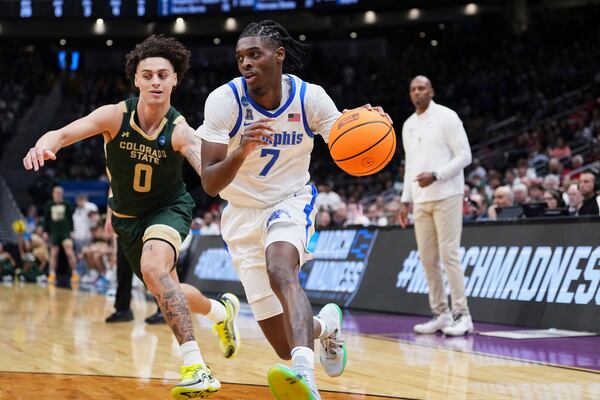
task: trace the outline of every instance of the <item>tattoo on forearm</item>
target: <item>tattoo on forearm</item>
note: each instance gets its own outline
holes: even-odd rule
[[[199,137],[195,135],[193,129],[189,128],[185,130],[185,135],[188,140],[189,144],[184,152],[185,157],[199,175],[201,172],[201,159],[200,154],[202,141]]]
[[[171,277],[168,273],[164,272],[159,277],[159,282],[160,292],[156,295],[158,303],[164,317],[180,344],[195,340],[192,322],[188,304],[184,294],[180,287]]]
[[[201,159],[197,151],[194,151],[194,148],[191,146],[186,149],[185,154],[186,158],[198,174],[200,174],[201,170]]]

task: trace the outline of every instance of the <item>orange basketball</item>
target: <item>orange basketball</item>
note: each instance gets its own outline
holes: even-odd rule
[[[364,108],[358,108],[345,113],[338,118],[331,129],[328,143],[331,157],[341,169],[353,176],[364,176],[371,175],[381,170],[387,165],[394,155],[396,147],[396,136],[393,128],[389,121],[378,113]]]

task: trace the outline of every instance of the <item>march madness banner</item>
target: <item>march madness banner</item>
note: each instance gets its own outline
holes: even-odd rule
[[[300,272],[300,282],[312,303],[323,304],[335,302],[343,306],[349,306],[360,285],[369,264],[369,258],[377,234],[376,230],[362,229],[345,229],[343,230],[330,230],[315,232],[309,244],[309,249],[313,255],[313,259],[304,265]],[[190,247],[191,251],[188,264],[184,273],[187,282],[208,293],[232,292],[243,297],[243,289],[222,239],[217,236],[196,236]]]
[[[476,321],[511,324],[534,327],[574,329],[600,332],[600,236],[598,221],[579,221],[571,219],[533,222],[470,224],[464,226],[460,251],[461,264],[465,275],[465,287],[472,315]],[[427,284],[423,268],[420,262],[413,230],[392,229],[379,231],[373,250],[369,268],[358,292],[350,306],[355,308],[413,314],[430,315]]]
[[[461,264],[465,274],[465,286],[471,311],[476,321],[513,324],[531,327],[552,327],[600,332],[600,235],[597,220],[570,220],[525,221],[508,223],[469,224],[464,226],[460,251]],[[315,234],[309,247],[314,255],[314,260],[306,264],[300,272],[300,280],[313,304],[322,304],[332,301],[347,307],[367,310],[429,315],[427,284],[412,229],[394,228],[380,229],[353,229],[320,231]],[[193,252],[187,273],[187,281],[207,292],[231,291],[242,296],[243,291],[221,238],[200,236],[192,246]]]

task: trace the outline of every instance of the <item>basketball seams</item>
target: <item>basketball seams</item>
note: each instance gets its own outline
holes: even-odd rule
[[[383,162],[382,162],[376,167],[368,171],[364,172],[361,174],[352,174],[350,175],[357,176],[367,176],[376,172],[383,166],[387,165],[391,159],[394,155],[396,150],[396,144],[397,146],[396,140],[395,133],[393,136],[392,134],[393,144],[391,147],[390,151]]]
[[[344,132],[344,134],[352,130],[353,129],[363,125],[366,125],[370,123],[381,123],[389,127],[388,131],[377,141],[369,147],[360,152],[353,155],[353,156],[342,159],[334,159],[335,162],[342,162],[347,161],[363,154],[367,152],[378,145],[379,144],[384,140],[385,140],[392,130],[392,126],[384,123],[383,121],[373,121],[360,125],[358,125],[350,129],[346,132]]]
[[[341,133],[336,137],[334,141],[329,143],[329,148],[330,152],[332,151],[333,147],[337,141],[347,133],[351,131],[356,128],[370,124],[378,123],[383,124],[390,127],[391,129],[391,125],[388,124],[384,121],[377,120],[375,121],[370,121],[362,123],[352,127]]]

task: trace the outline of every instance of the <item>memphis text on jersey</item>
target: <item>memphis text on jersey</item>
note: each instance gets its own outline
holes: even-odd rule
[[[279,133],[273,133],[271,142],[267,138],[262,138],[262,140],[271,144],[275,147],[282,145],[297,145],[302,143],[303,137],[303,133],[297,133],[295,130],[289,133],[286,131]]]

